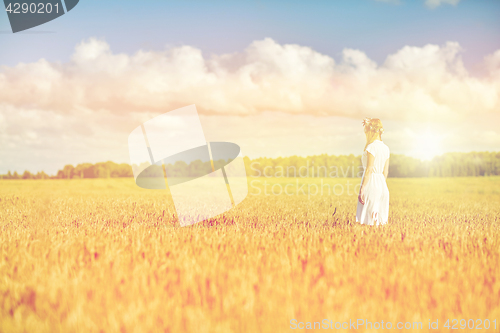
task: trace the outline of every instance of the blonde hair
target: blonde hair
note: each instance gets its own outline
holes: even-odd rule
[[[362,121],[363,125],[366,129],[365,133],[366,137],[366,144],[364,150],[366,150],[367,146],[373,142],[380,136],[381,140],[381,136],[384,131],[382,123],[380,119],[376,118],[366,118]]]

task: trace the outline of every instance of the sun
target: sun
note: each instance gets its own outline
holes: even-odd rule
[[[430,130],[426,130],[419,135],[415,140],[413,152],[414,156],[423,160],[430,160],[434,157],[443,153],[441,144],[442,136]]]

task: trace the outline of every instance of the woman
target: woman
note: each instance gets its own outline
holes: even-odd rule
[[[358,200],[356,217],[356,221],[362,224],[373,225],[381,225],[386,224],[388,220],[389,204],[389,192],[386,181],[388,173],[390,149],[382,142],[381,135],[384,131],[381,121],[375,118],[365,118],[363,121],[364,130],[366,137],[366,143],[362,158],[362,162],[364,170]]]

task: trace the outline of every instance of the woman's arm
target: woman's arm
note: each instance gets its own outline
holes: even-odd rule
[[[386,180],[388,176],[389,164],[389,158],[388,158],[385,163],[384,169],[383,173],[385,177]]]
[[[363,205],[365,201],[364,193],[364,190],[366,187],[373,172],[374,157],[371,153],[367,152],[367,167],[364,175],[363,182],[361,185],[360,192],[358,197],[359,203],[360,201]]]

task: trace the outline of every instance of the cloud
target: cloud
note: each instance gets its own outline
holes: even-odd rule
[[[426,0],[425,3],[426,6],[430,8],[435,8],[443,4],[457,5],[460,1],[461,0]]]
[[[345,49],[337,61],[308,47],[294,44],[280,44],[269,38],[252,42],[243,52],[204,57],[200,49],[189,46],[177,47],[158,52],[139,51],[131,55],[114,53],[105,41],[92,38],[78,43],[70,60],[64,63],[52,62],[42,59],[35,62],[0,67],[0,172],[27,169],[34,172],[42,169],[52,173],[66,164],[106,161],[128,162],[127,136],[136,126],[157,115],[185,105],[195,104],[202,115],[207,141],[236,141],[249,156],[301,155],[326,153],[335,154],[355,152],[365,145],[360,120],[365,116],[382,118],[386,127],[386,138],[397,153],[412,153],[405,148],[412,137],[397,130],[428,122],[439,124],[439,131],[468,124],[446,146],[446,150],[469,149],[497,149],[499,135],[496,125],[500,119],[500,50],[486,56],[483,64],[489,75],[480,78],[470,75],[461,60],[462,49],[458,43],[450,42],[444,45],[406,46],[387,57],[384,63],[378,64],[360,50]],[[483,123],[472,124],[474,118]]]
[[[500,50],[497,50],[496,52],[492,54],[485,57],[485,65],[492,78],[493,78],[498,81],[499,79],[500,81]]]
[[[182,46],[159,52],[139,51],[132,55],[114,53],[105,41],[92,38],[78,44],[70,61],[66,63],[52,63],[44,59],[31,63],[21,63],[12,67],[3,66],[0,70],[0,103],[13,107],[39,109],[67,115],[81,109],[97,112],[104,110],[114,114],[125,115],[131,112],[165,112],[185,105],[196,104],[202,114],[250,115],[265,111],[273,111],[320,116],[336,116],[357,117],[375,115],[389,119],[402,119],[446,121],[453,118],[459,119],[472,113],[497,112],[500,108],[500,51],[486,57],[485,62],[491,74],[485,78],[472,77],[464,67],[460,55],[461,49],[458,43],[450,42],[441,46],[431,44],[421,47],[407,46],[388,56],[385,62],[380,66],[360,50],[344,49],[340,63],[310,48],[294,44],[280,45],[270,38],[254,41],[241,53],[215,55],[209,58],[203,57],[201,50],[190,46]]]
[[[461,0],[425,0],[425,5],[430,8],[433,9],[443,4],[457,5],[460,1]],[[390,3],[393,4],[398,5],[402,2],[399,0],[377,0],[375,1],[382,2]]]

